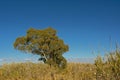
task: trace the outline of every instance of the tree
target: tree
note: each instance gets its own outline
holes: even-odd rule
[[[63,54],[69,50],[69,49],[68,45],[64,44],[64,41],[57,36],[56,34],[56,30],[53,30],[55,29],[48,27],[50,28],[47,28],[43,30],[39,30],[31,28],[28,30],[26,36],[20,37],[18,37],[14,43],[14,48],[21,51],[28,53],[30,53],[40,55],[39,61],[40,60],[41,60],[45,63],[49,64],[51,67],[51,65],[56,66],[60,68],[65,68],[67,63],[66,59],[62,56]]]

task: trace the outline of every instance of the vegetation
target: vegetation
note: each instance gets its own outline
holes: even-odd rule
[[[1,69],[0,67],[0,80],[95,80],[95,66],[90,64],[86,64],[74,63],[68,63],[67,68],[61,71],[60,69],[56,69],[55,67],[51,67],[50,69],[50,66],[46,64],[36,63],[19,63],[15,64],[3,65]]]
[[[18,63],[8,64],[4,64],[0,69],[0,80],[119,80],[120,78],[120,50],[117,49],[116,51],[112,52],[111,52],[104,57],[98,56],[96,59],[94,64],[72,63],[68,63],[66,69],[62,70],[59,69],[54,67],[50,67],[49,65],[40,63],[30,63],[32,62],[24,63]]]
[[[63,69],[65,68],[67,63],[66,59],[62,56],[65,52],[67,52],[69,48],[68,45],[65,45],[63,40],[59,39],[57,35],[56,34],[56,30],[52,29],[53,28],[48,28],[43,30],[39,30],[31,28],[31,30],[30,28],[27,32],[27,35],[22,37],[18,37],[14,43],[14,48],[18,50],[23,51],[27,53],[29,53],[36,54],[41,56],[42,57],[38,59],[41,60],[45,63],[49,64],[50,66],[52,65],[56,67],[62,68]]]
[[[99,56],[97,57],[95,61],[96,71],[96,79],[98,80],[102,80],[100,79],[105,80],[119,80],[120,78],[120,50],[117,49],[115,52],[111,52],[108,54],[103,58]]]
[[[14,48],[21,51],[28,53],[36,54],[42,56],[38,59],[41,60],[45,63],[47,63],[48,64],[38,63],[34,63],[30,62],[24,63],[19,63],[5,64],[0,67],[0,80],[119,80],[120,78],[120,51],[117,47],[116,51],[112,52],[110,52],[106,55],[104,57],[98,56],[97,57],[94,62],[94,64],[86,63],[87,64],[79,63],[68,63],[68,65],[66,60],[62,55],[69,50],[69,49],[68,45],[64,44],[64,41],[58,38],[58,37],[56,34],[56,30],[49,28],[42,30],[37,30],[32,28],[27,31],[27,35],[22,37],[18,37],[15,42],[14,44]]]

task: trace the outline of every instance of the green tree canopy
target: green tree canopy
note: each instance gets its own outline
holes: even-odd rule
[[[54,29],[49,27],[50,28],[47,28],[43,30],[39,30],[31,28],[28,30],[26,36],[20,37],[18,37],[14,43],[14,48],[21,51],[28,53],[36,54],[42,56],[38,59],[40,60],[44,61],[43,62],[48,64],[51,65],[57,66],[61,68],[65,68],[66,67],[66,63],[67,63],[65,58],[62,55],[69,50],[69,49],[68,45],[64,44],[64,41],[57,36],[56,33],[57,33],[55,29],[54,31]]]

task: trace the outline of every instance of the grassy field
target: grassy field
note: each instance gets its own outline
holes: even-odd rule
[[[96,75],[95,67],[94,65],[88,64],[72,63],[68,63],[68,65],[66,69],[64,70],[60,70],[53,67],[49,67],[48,65],[37,63],[38,64],[32,63],[15,63],[17,64],[12,63],[14,64],[4,65],[3,64],[2,68],[0,68],[0,80],[95,80],[95,73]]]
[[[0,69],[0,80],[119,80],[120,78],[120,51],[116,50],[115,52],[112,52],[108,54],[108,55],[103,58],[103,57],[98,56],[95,61],[94,64],[80,63],[69,63],[67,64],[67,68],[63,70],[58,69],[45,64],[39,63],[30,63],[32,62],[24,63],[20,63],[4,64]]]

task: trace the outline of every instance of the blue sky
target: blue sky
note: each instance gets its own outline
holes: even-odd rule
[[[13,48],[13,44],[16,38],[20,36],[24,36],[25,35],[27,30],[31,27],[38,29],[44,29],[50,26],[55,29],[57,30],[58,34],[57,34],[60,38],[64,40],[66,44],[68,44],[70,48],[69,52],[65,53],[64,57],[69,58],[73,57],[71,58],[96,57],[94,56],[99,53],[103,56],[105,52],[110,50],[110,43],[112,46],[112,50],[114,50],[115,44],[116,42],[120,43],[120,1],[118,0],[18,0],[1,0],[0,3],[0,45],[1,43],[0,52],[0,59],[12,58],[13,59],[15,58],[20,59],[24,59],[32,57],[33,55],[27,54],[21,53],[23,52],[18,51]],[[95,55],[93,54],[92,54],[94,51]],[[33,56],[35,57],[37,57],[37,56]],[[111,41],[110,39],[111,36]]]

